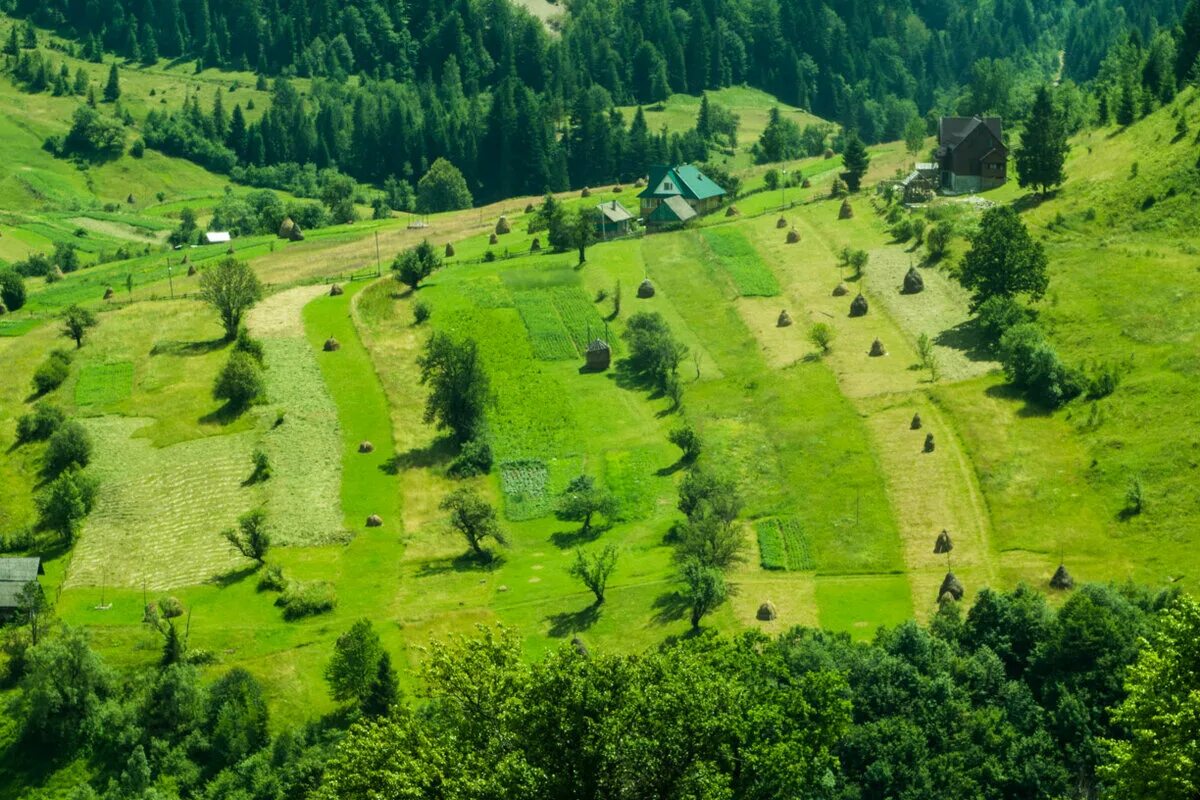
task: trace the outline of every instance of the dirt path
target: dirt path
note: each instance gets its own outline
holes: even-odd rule
[[[328,292],[328,287],[321,285],[295,287],[269,296],[256,305],[248,314],[246,320],[247,327],[257,337],[294,337],[303,338],[305,334],[301,313],[304,306],[314,298]]]

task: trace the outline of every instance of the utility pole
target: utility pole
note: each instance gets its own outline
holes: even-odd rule
[[[781,171],[781,179],[780,183],[781,193],[781,211],[785,210],[786,206],[786,192],[788,171],[785,166]]]
[[[377,229],[374,234],[375,240],[375,246],[377,258],[377,277],[381,276],[381,265],[380,250],[378,233]]]
[[[167,268],[171,297],[172,301],[175,298],[173,288],[172,266],[170,264],[169,258],[167,258]]]

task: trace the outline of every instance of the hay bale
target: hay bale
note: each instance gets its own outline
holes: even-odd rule
[[[277,234],[279,238],[285,239],[289,239],[295,226],[294,221],[289,217],[285,217],[281,223]]]
[[[541,249],[540,238],[534,237],[530,245],[530,252],[539,252]]]
[[[344,294],[344,290],[343,287],[337,284],[333,284],[330,288],[329,295],[332,296],[340,296]]]
[[[181,260],[181,264],[188,264],[190,260],[188,255],[186,253]]]
[[[903,279],[902,293],[907,294],[916,294],[922,292],[924,288],[924,283],[923,278],[915,267],[910,267]]]
[[[302,230],[298,224],[294,224],[288,238],[293,242],[303,241],[305,237]]]
[[[787,327],[792,325],[793,321],[786,309],[780,311],[780,313],[777,322],[777,327]]]
[[[919,412],[915,413],[910,424],[910,430],[920,430],[922,426],[922,421]]]
[[[726,217],[733,217],[739,215],[739,211],[735,205],[731,205],[727,207],[725,214]]]
[[[847,197],[840,206],[838,217],[839,220],[844,220],[853,218],[854,214],[853,209]]]
[[[591,196],[591,192],[589,188],[585,186],[581,191],[580,197],[587,198]]]
[[[840,282],[834,289],[832,293],[833,296],[838,297],[845,296],[850,291],[844,282]]]
[[[509,591],[509,587],[506,585],[501,585],[497,587],[497,591],[502,593],[507,592]]]
[[[860,292],[852,301],[850,307],[850,317],[859,317],[864,316],[868,313],[869,307],[867,300]]]
[[[812,185],[810,179],[806,177],[802,180],[801,187],[805,189],[811,188]]]
[[[619,183],[612,188],[612,192],[615,194],[623,193],[623,188]]]
[[[323,348],[325,352],[333,352],[340,349],[340,344],[334,337],[329,337],[324,343]]]
[[[783,229],[788,227],[788,222],[784,217],[780,217],[776,223],[776,229]]]
[[[571,646],[578,654],[585,657],[589,656],[589,650],[586,645],[578,635],[574,635],[571,640]]]
[[[927,433],[923,447],[923,452],[928,453],[934,452],[935,448],[935,442],[933,433]]]
[[[647,182],[644,178],[640,177],[635,180],[634,185],[635,188],[644,188]]]
[[[936,538],[934,550],[934,554],[946,554],[952,551],[953,545],[947,530],[944,529]]]
[[[953,573],[948,571],[942,583],[938,592],[939,600],[945,595],[949,595],[953,600],[958,601],[962,600],[965,590],[962,584]]]
[[[444,251],[444,256],[448,258],[455,256],[455,251],[452,243],[446,243]]]
[[[834,151],[830,148],[826,148],[824,151],[823,156],[826,160],[834,158]]]
[[[378,514],[373,514],[368,516],[366,520],[366,527],[378,527],[382,526],[383,522],[382,518]]]
[[[777,609],[773,602],[767,601],[759,606],[756,614],[756,618],[761,621],[774,621],[777,617]]]
[[[126,197],[126,202],[131,205],[136,203],[136,197],[131,193]]]
[[[794,244],[800,242],[800,234],[794,228],[789,230],[786,236],[786,242],[789,244]]]
[[[1074,588],[1074,581],[1072,577],[1066,570],[1064,565],[1060,564],[1050,580],[1049,584],[1052,588],[1060,590],[1069,590]]]
[[[364,440],[358,446],[358,452],[362,454],[366,454],[374,452],[374,447],[372,442]]]
[[[195,265],[188,265],[187,276],[192,277],[197,274],[197,270]]]
[[[650,298],[655,295],[655,288],[650,280],[647,278],[640,283],[637,290],[637,297],[643,299]]]
[[[880,339],[876,338],[873,342],[870,348],[869,355],[872,357],[878,357],[885,356],[887,352]]]
[[[533,203],[528,203],[524,209],[524,213],[527,214],[533,213],[535,211],[535,207]]]
[[[494,245],[498,244],[498,235],[494,232],[489,235],[489,244]]]
[[[112,287],[107,287],[104,293],[103,298],[105,301],[110,300],[114,297],[115,293]]]
[[[511,230],[510,224],[505,216],[501,216],[498,220],[495,227],[495,234],[500,235],[508,234]]]

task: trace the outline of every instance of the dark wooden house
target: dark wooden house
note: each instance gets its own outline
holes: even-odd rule
[[[970,193],[999,187],[1007,181],[1008,149],[1002,140],[1002,119],[995,117],[943,117],[939,124],[939,144],[936,153],[940,174],[940,189],[947,194]]]

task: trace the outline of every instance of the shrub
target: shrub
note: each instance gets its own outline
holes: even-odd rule
[[[218,375],[214,384],[213,395],[216,400],[224,400],[235,409],[245,408],[264,392],[264,385],[260,367],[253,357],[244,352],[234,350]]]
[[[76,421],[65,422],[50,438],[45,455],[45,469],[48,475],[58,475],[69,469],[86,467],[92,455],[92,443],[89,435],[84,427]]]
[[[34,373],[33,383],[36,394],[40,396],[54,390],[64,382],[69,374],[69,366],[73,356],[67,351],[55,348],[47,357]]]
[[[1007,376],[1013,384],[1025,390],[1032,401],[1051,408],[1059,407],[1080,394],[1082,390],[1081,379],[1077,371],[1064,365],[1040,329],[1032,323],[1025,322],[1011,327],[1002,337],[1000,343],[1000,357]]]
[[[695,430],[687,423],[671,431],[668,436],[669,441],[682,451],[681,460],[688,462],[696,460],[700,455],[702,448],[702,442]]]
[[[1007,331],[1016,325],[1030,321],[1030,312],[1014,299],[1006,296],[993,296],[982,302],[976,310],[976,315],[980,332],[991,346],[996,346]]]
[[[1093,400],[1101,399],[1110,395],[1115,391],[1120,382],[1122,373],[1120,366],[1113,362],[1105,362],[1097,366],[1086,378],[1086,395],[1088,399]]]
[[[129,152],[130,155],[135,158],[142,158],[144,155],[145,147],[145,143],[143,139],[139,138],[134,141],[130,147]]]
[[[485,438],[480,436],[466,442],[462,447],[458,455],[448,469],[450,475],[461,478],[472,477],[489,473],[493,465],[493,454],[489,444]]]
[[[1135,475],[1131,479],[1126,492],[1126,499],[1124,511],[1125,515],[1130,516],[1141,514],[1145,508],[1145,494],[1143,485],[1139,476]]]
[[[303,582],[291,581],[276,600],[275,605],[282,608],[284,619],[289,621],[332,611],[338,605],[334,585],[326,581]]]
[[[825,323],[816,323],[810,329],[808,335],[809,340],[818,350],[821,355],[827,354],[831,351],[834,334],[832,327]]]
[[[926,235],[926,245],[931,259],[935,261],[941,259],[947,251],[954,232],[953,222],[944,218],[931,228]]]
[[[418,300],[413,306],[413,320],[415,325],[419,325],[428,320],[431,315],[431,307],[425,300]]]
[[[0,303],[9,311],[16,311],[24,305],[26,300],[26,291],[23,279],[16,271],[10,268],[0,268]]]
[[[260,365],[264,363],[264,350],[261,341],[253,338],[244,326],[239,329],[235,345],[235,351],[245,353],[253,358]]]
[[[66,415],[58,406],[45,402],[38,402],[32,412],[21,416],[17,423],[17,441],[21,443],[46,440],[58,430],[66,419]]]
[[[270,479],[272,471],[268,454],[263,449],[256,449],[252,456],[253,470],[247,482],[254,483],[260,482]]]
[[[284,576],[282,567],[277,564],[270,564],[261,573],[257,587],[259,591],[277,591],[281,592],[285,590],[287,586],[287,582]]]
[[[58,532],[68,544],[73,542],[78,532],[80,524],[93,507],[96,493],[96,482],[90,477],[73,470],[67,470],[52,481],[38,498],[39,520],[40,525],[50,530]]]

